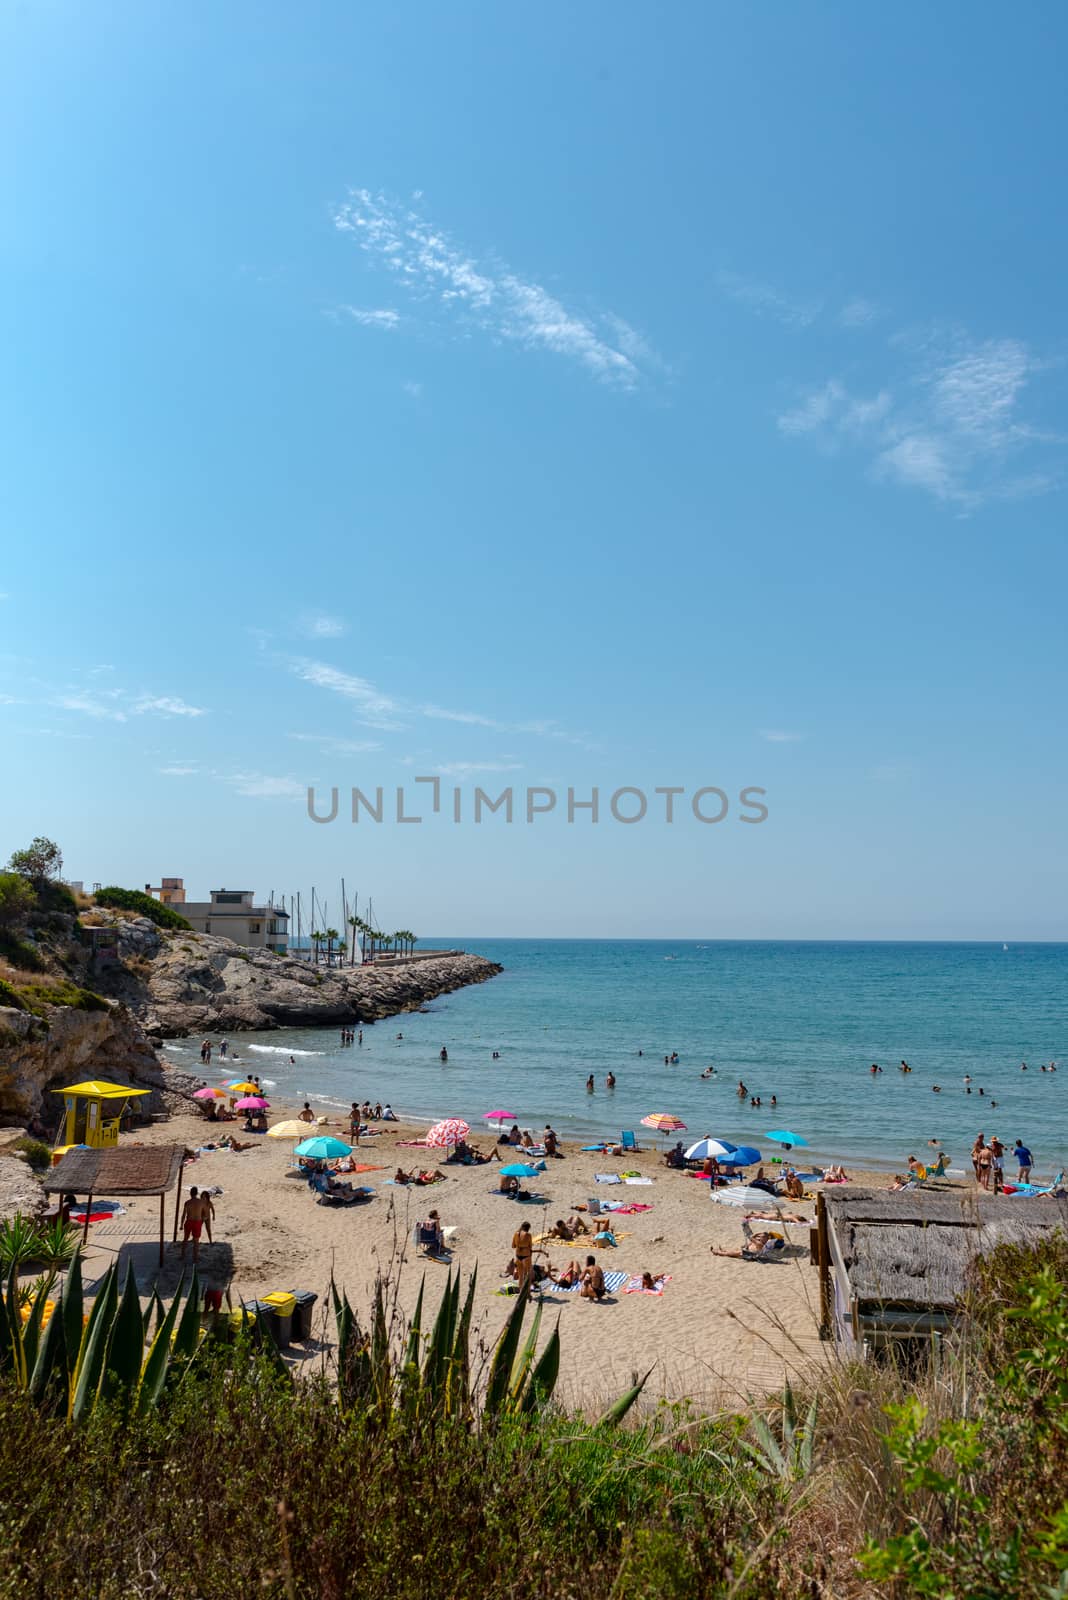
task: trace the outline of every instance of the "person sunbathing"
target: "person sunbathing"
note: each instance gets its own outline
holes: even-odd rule
[[[396,1170],[393,1181],[395,1185],[401,1186],[410,1184],[416,1181],[415,1175],[407,1171],[399,1166]]]
[[[661,1278],[655,1278],[652,1273],[645,1271],[641,1277],[641,1288],[646,1291],[653,1292],[657,1292]]]
[[[603,1299],[606,1293],[606,1285],[603,1270],[597,1265],[595,1257],[588,1255],[581,1281],[580,1298],[599,1301]]]
[[[499,1192],[513,1198],[519,1195],[520,1191],[519,1179],[514,1175],[506,1176],[502,1175],[499,1181]]]
[[[229,1148],[231,1151],[238,1152],[258,1147],[255,1141],[240,1142],[232,1136],[228,1136],[220,1142],[220,1148]]]
[[[823,1178],[824,1183],[838,1183],[851,1181],[840,1164],[836,1164],[825,1170]]]
[[[565,1221],[559,1218],[547,1236],[569,1242],[573,1241],[578,1235],[586,1235],[589,1231],[586,1225],[581,1218],[574,1214]]]
[[[783,1211],[747,1212],[744,1221],[757,1220],[781,1221],[792,1223],[806,1223],[809,1219],[799,1214]]]
[[[554,1280],[560,1288],[568,1289],[581,1281],[583,1273],[583,1268],[578,1260],[571,1260],[562,1271],[557,1274]]]
[[[781,1237],[769,1231],[761,1231],[750,1236],[739,1249],[729,1249],[711,1246],[711,1253],[724,1257],[740,1259],[753,1259],[762,1255],[766,1256],[783,1247],[784,1243]]]
[[[417,1176],[410,1180],[418,1186],[427,1186],[445,1178],[446,1175],[442,1174],[437,1168],[431,1171],[420,1170]]]

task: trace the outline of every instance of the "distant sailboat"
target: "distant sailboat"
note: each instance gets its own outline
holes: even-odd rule
[[[1008,951],[1009,948],[1008,945],[1003,943],[1003,951]]]

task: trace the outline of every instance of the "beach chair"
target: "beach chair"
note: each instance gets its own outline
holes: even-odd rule
[[[436,1259],[443,1259],[445,1254],[445,1247],[440,1244],[436,1230],[418,1224],[413,1231],[413,1242],[424,1255]]]
[[[621,1133],[621,1146],[624,1151],[638,1151],[639,1147],[636,1140],[636,1136],[634,1130],[623,1130]]]

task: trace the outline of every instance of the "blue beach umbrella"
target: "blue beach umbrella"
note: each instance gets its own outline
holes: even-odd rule
[[[788,1130],[777,1130],[767,1132],[765,1137],[788,1148],[795,1147],[808,1147],[808,1141],[802,1137]]]
[[[535,1167],[520,1163],[511,1163],[500,1168],[500,1176],[514,1176],[520,1178],[532,1178],[537,1176],[540,1172],[545,1170],[544,1162]]]
[[[753,1146],[742,1146],[734,1148],[729,1155],[721,1158],[721,1165],[744,1166],[759,1163],[762,1159],[761,1152]]]
[[[331,1136],[314,1136],[297,1145],[294,1152],[296,1156],[313,1159],[324,1160],[338,1158],[351,1154],[352,1146]]]
[[[718,1159],[722,1162],[733,1160],[736,1147],[732,1142],[706,1136],[687,1149],[684,1156],[689,1160],[705,1160],[713,1157]]]

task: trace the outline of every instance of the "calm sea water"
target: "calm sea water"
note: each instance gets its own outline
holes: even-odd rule
[[[337,1029],[235,1035],[231,1042],[241,1062],[272,1084],[279,1099],[307,1098],[344,1108],[353,1098],[390,1101],[398,1113],[414,1118],[461,1115],[478,1130],[482,1113],[502,1107],[536,1131],[550,1120],[563,1139],[635,1128],[646,1113],[665,1111],[683,1118],[693,1139],[707,1132],[776,1153],[763,1134],[784,1127],[809,1139],[812,1155],[900,1168],[910,1152],[923,1159],[933,1138],[963,1167],[977,1131],[1031,1145],[1040,1174],[1068,1162],[1068,944],[1001,944],[492,940],[424,939],[424,946],[465,946],[503,964],[502,976],[435,1001],[428,1010],[364,1028],[364,1046],[341,1048]],[[196,1067],[199,1040],[167,1045],[170,1058]],[[738,1078],[764,1100],[760,1110],[738,1101]],[[699,1075],[711,1063],[718,1076],[704,1082]],[[607,1071],[616,1073],[615,1090],[604,1088]],[[902,1057],[914,1068],[908,1077],[897,1069]],[[592,1096],[584,1087],[590,1072],[597,1082]],[[1038,1069],[1056,1060],[1055,1075]],[[886,1070],[872,1079],[873,1061]],[[679,1065],[663,1064],[677,1050]]]

